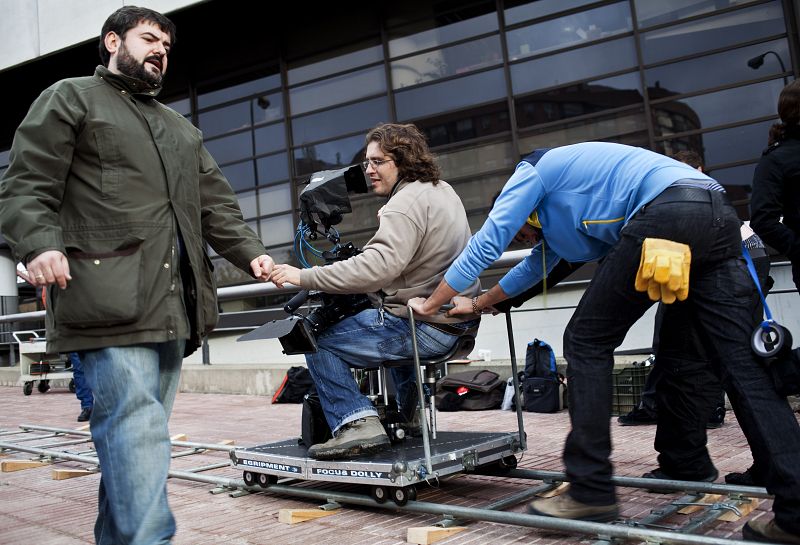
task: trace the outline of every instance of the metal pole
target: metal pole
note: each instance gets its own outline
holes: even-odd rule
[[[521,395],[518,373],[518,368],[516,358],[510,308],[505,314],[506,318],[507,331],[509,342],[509,346],[512,370],[512,377],[516,401],[515,405],[516,409],[519,433],[519,439],[522,452],[527,449],[527,443],[522,412]]]
[[[772,498],[765,488],[761,487],[740,486],[703,482],[672,480],[654,479],[613,476],[612,481],[615,485],[626,487],[670,491],[668,490],[698,492],[716,494],[735,494],[752,498]],[[507,477],[518,478],[524,478],[538,480],[553,480],[565,482],[570,482],[565,474],[560,472],[522,469],[514,469],[507,473]]]
[[[428,424],[424,409],[425,404],[422,383],[422,375],[416,335],[416,328],[413,310],[409,305],[408,310],[409,321],[411,332],[412,348],[414,359],[415,369],[417,380],[416,380],[419,405],[418,409],[420,412],[420,422],[422,429],[423,445],[426,463],[426,467],[429,476],[434,476],[433,471],[430,448],[430,439],[428,433]]]

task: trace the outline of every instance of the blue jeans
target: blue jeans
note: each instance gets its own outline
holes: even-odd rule
[[[692,250],[692,258],[689,296],[685,303],[700,329],[699,337],[707,344],[712,364],[720,370],[721,380],[756,460],[770,460],[767,490],[775,496],[773,507],[777,523],[788,532],[800,533],[800,465],[796,462],[800,448],[800,428],[787,400],[777,394],[766,371],[756,359],[750,347],[750,339],[753,329],[753,301],[757,294],[742,257],[738,217],[722,193],[711,192],[711,202],[668,202],[644,206],[623,228],[621,238],[601,261],[565,332],[564,353],[568,363],[569,408],[572,427],[564,449],[564,461],[571,483],[570,496],[586,504],[607,505],[616,500],[611,478],[610,441],[611,377],[614,350],[621,344],[628,330],[653,303],[646,294],[635,291],[634,281],[640,260],[642,242],[645,237],[663,238],[688,244]],[[665,324],[673,309],[666,305]]]
[[[70,352],[69,357],[73,374],[73,378],[76,396],[80,401],[82,409],[91,408],[93,407],[93,396],[91,388],[87,385],[80,358],[76,352]]]
[[[368,398],[362,394],[351,372],[350,367],[366,368],[377,367],[382,361],[408,359],[413,357],[410,327],[407,320],[393,315],[380,309],[368,309],[343,320],[323,331],[318,338],[318,349],[316,353],[306,355],[307,366],[314,380],[325,416],[331,430],[335,432],[346,423],[369,416],[377,416],[377,411]],[[420,358],[443,355],[454,345],[458,337],[440,331],[423,322],[417,321],[417,341]],[[414,380],[414,367],[391,368],[399,399],[403,399]],[[476,325],[477,320],[454,325],[467,329]]]
[[[175,531],[175,522],[167,502],[166,483],[171,451],[168,422],[179,381],[184,345],[182,341],[176,341],[99,349],[80,353],[85,375],[94,395],[94,406],[91,418],[91,433],[98,455],[101,472],[95,538],[98,545],[145,545],[168,544]]]

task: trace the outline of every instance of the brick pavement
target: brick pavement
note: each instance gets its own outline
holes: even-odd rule
[[[345,541],[349,545],[391,545],[404,543],[408,527],[430,525],[438,520],[436,516],[401,513],[378,509],[347,507],[329,517],[291,526],[278,523],[278,511],[283,508],[311,508],[321,503],[267,494],[255,494],[237,498],[224,494],[211,495],[211,485],[171,479],[168,485],[170,502],[178,523],[175,545],[195,545],[326,544]],[[74,545],[92,543],[92,527],[96,512],[97,474],[63,481],[51,480],[49,466],[9,473],[0,473],[0,543],[8,545],[35,543],[46,545]],[[172,434],[187,433],[189,441],[215,443],[231,438],[239,445],[252,445],[298,435],[300,405],[270,405],[267,397],[240,395],[179,393],[170,426]],[[55,388],[48,393],[23,396],[20,387],[0,387],[0,430],[14,430],[22,423],[68,428],[79,427],[75,419],[80,409],[77,399],[63,388]],[[419,500],[477,507],[524,489],[529,483],[501,477],[461,476],[445,480],[439,488],[419,487]],[[562,471],[560,455],[569,424],[566,411],[554,415],[524,414],[530,445],[519,467]],[[439,543],[447,544],[590,543],[592,539],[560,535],[541,530],[483,522],[471,522],[467,530]],[[654,467],[655,454],[652,448],[654,427],[621,427],[614,423],[613,430],[615,471],[618,475],[637,476]],[[720,474],[747,469],[751,459],[747,445],[730,411],[723,428],[709,431],[709,447]],[[516,429],[516,415],[498,410],[473,413],[440,413],[440,429],[451,430],[461,427],[498,431]],[[677,497],[630,489],[619,489],[623,517],[641,516]],[[223,452],[175,458],[172,468],[183,469],[228,460]],[[738,537],[743,521],[714,524],[708,535]],[[242,473],[226,468],[209,474],[240,478]],[[764,515],[772,502],[764,501],[751,517]],[[56,467],[82,467],[74,462],[58,462]],[[25,458],[17,453],[0,459]],[[685,515],[668,522],[686,522]],[[523,512],[523,504],[513,510]]]

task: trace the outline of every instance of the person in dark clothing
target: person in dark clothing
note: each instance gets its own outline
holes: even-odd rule
[[[780,94],[777,107],[781,122],[770,127],[768,146],[763,153],[754,173],[751,201],[751,226],[764,242],[788,258],[791,262],[793,281],[800,291],[800,81],[795,80],[784,87]]]
[[[718,473],[708,453],[706,428],[720,427],[725,419],[725,395],[716,370],[708,363],[711,359],[705,344],[698,334],[700,328],[683,303],[675,303],[672,312],[672,322],[668,328],[662,328],[666,307],[661,303],[656,314],[653,346],[656,364],[648,376],[640,404],[633,411],[618,418],[621,425],[658,424],[654,446],[658,453],[659,468],[645,473],[644,477],[668,479],[707,481],[715,481]],[[769,261],[762,241],[748,228],[744,226],[741,230],[743,242],[751,252],[761,284],[766,288],[769,269]],[[726,475],[728,484],[764,485],[764,474],[755,463],[747,472]],[[704,172],[702,158],[695,151],[680,151],[672,157]],[[754,323],[760,320],[762,306],[758,304],[753,317]]]

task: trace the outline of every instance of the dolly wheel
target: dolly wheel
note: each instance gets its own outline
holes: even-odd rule
[[[416,494],[416,489],[412,486],[406,486],[393,489],[392,494],[392,498],[397,505],[400,506],[406,505],[409,500],[415,500],[417,495]]]
[[[384,486],[374,486],[371,490],[371,496],[376,502],[381,504],[385,502],[389,495],[387,488]]]
[[[46,393],[50,388],[49,380],[42,380],[38,382],[37,388],[40,393]]]
[[[28,381],[24,383],[23,388],[23,394],[27,396],[31,395],[33,390],[33,383],[32,381]]]
[[[69,390],[71,393],[75,393],[76,392],[76,388],[75,384],[74,379],[70,379],[69,384]]]
[[[499,462],[499,466],[501,470],[509,470],[516,469],[517,465],[517,459],[515,455],[510,455],[502,458]]]
[[[263,488],[266,488],[272,484],[276,484],[278,480],[276,476],[259,473],[257,479],[257,484]]]
[[[254,486],[257,484],[257,480],[255,474],[252,472],[248,471],[244,471],[243,474],[243,479],[246,485],[249,486]]]

